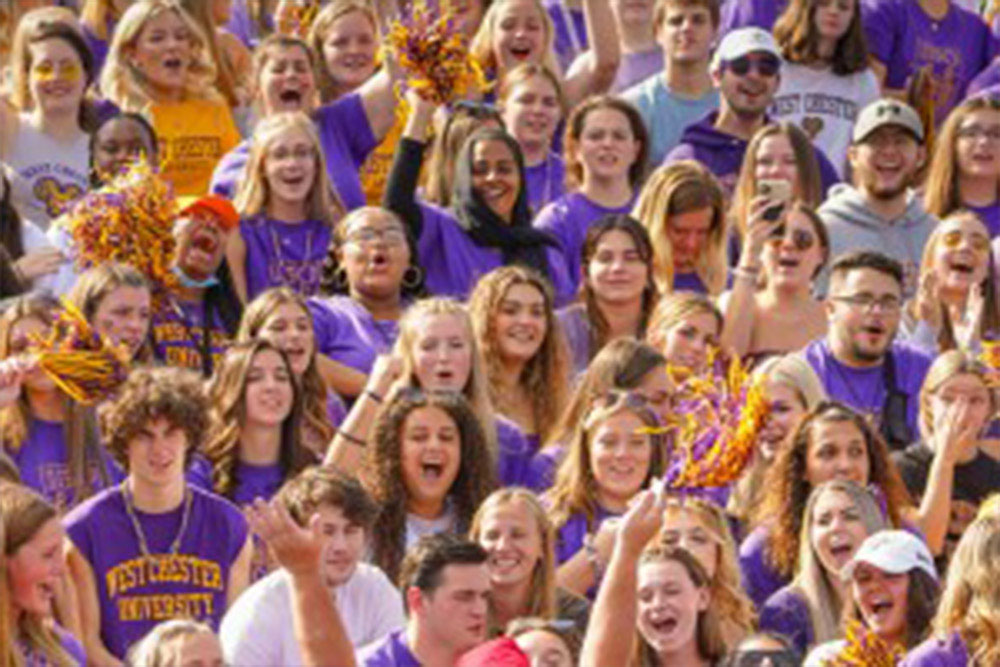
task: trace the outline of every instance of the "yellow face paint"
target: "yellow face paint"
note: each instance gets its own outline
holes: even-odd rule
[[[46,62],[33,66],[32,71],[33,78],[37,81],[44,83],[58,80],[73,83],[79,80],[82,74],[82,69],[77,63],[69,63],[56,67],[53,63]]]

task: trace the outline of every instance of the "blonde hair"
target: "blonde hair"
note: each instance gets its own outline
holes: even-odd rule
[[[505,72],[499,72],[500,65],[493,50],[493,35],[498,26],[498,16],[502,7],[508,2],[514,0],[494,0],[485,13],[478,29],[469,46],[469,52],[478,62],[484,70],[496,72],[496,79],[503,79]],[[542,21],[544,37],[542,48],[543,53],[540,63],[556,75],[562,77],[562,72],[554,53],[555,30],[550,16],[540,0],[529,0],[535,7]]]
[[[205,41],[206,48],[217,69],[215,84],[218,90],[226,100],[230,106],[235,107],[239,105],[240,101],[237,94],[238,80],[232,64],[229,60],[227,52],[222,49],[216,34],[216,27],[212,12],[212,0],[179,0],[181,5],[201,28]]]
[[[807,605],[815,644],[821,644],[841,637],[841,621],[845,600],[841,598],[835,586],[831,585],[828,574],[820,561],[811,537],[815,506],[821,496],[827,493],[838,492],[849,496],[869,536],[880,530],[891,528],[872,495],[868,490],[849,480],[835,479],[819,485],[813,489],[806,504],[800,537],[798,571],[791,585],[804,599]]]
[[[728,644],[732,645],[752,632],[756,625],[757,616],[752,602],[743,590],[738,559],[738,548],[732,534],[727,516],[723,509],[711,502],[690,496],[677,496],[670,499],[665,512],[665,521],[670,515],[685,513],[694,517],[704,529],[712,535],[717,547],[716,570],[709,583],[712,604],[717,608],[723,635]],[[662,529],[658,541],[666,545]]]
[[[188,30],[191,43],[192,59],[185,77],[184,98],[203,99],[222,102],[222,98],[215,86],[217,70],[209,52],[207,39],[195,20],[183,9],[178,0],[139,0],[124,13],[117,25],[100,80],[100,86],[104,95],[123,110],[131,112],[143,112],[155,99],[154,93],[144,81],[144,76],[137,68],[131,53],[147,23],[165,12],[175,12]]]
[[[27,487],[6,482],[0,482],[0,640],[0,664],[4,667],[24,667],[26,663],[19,649],[17,639],[25,640],[33,652],[40,653],[41,664],[67,667],[78,664],[65,650],[45,618],[28,612],[21,614],[19,619],[5,618],[13,599],[8,582],[9,575],[7,562],[20,548],[34,537],[44,524],[58,517],[55,509],[40,495]],[[8,635],[13,626],[14,636]]]
[[[215,637],[215,633],[207,624],[189,619],[172,619],[161,623],[156,626],[129,651],[128,664],[144,667],[177,667],[170,649],[173,643],[180,639],[201,634],[205,634]]]
[[[80,22],[88,27],[95,36],[104,41],[108,39],[109,35],[107,26],[109,15],[112,11],[115,0],[81,0],[80,13]]]
[[[708,240],[702,254],[695,262],[695,271],[711,295],[720,294],[725,287],[728,272],[726,254],[728,238],[728,228],[725,212],[725,197],[718,182],[708,169],[698,162],[686,160],[658,168],[645,183],[633,210],[633,216],[648,230],[653,249],[653,278],[661,295],[673,292],[674,276],[673,250],[668,231],[670,217],[707,208],[712,209],[712,221]]]
[[[924,206],[928,213],[941,218],[962,207],[958,185],[959,173],[957,161],[957,148],[958,132],[966,118],[973,113],[983,110],[1000,111],[1000,101],[990,96],[976,96],[962,102],[949,113],[934,143],[934,149],[924,186]],[[997,185],[1000,189],[1000,180]]]
[[[452,317],[460,322],[468,337],[470,356],[470,372],[462,392],[482,425],[490,450],[495,456],[498,451],[496,426],[493,406],[489,396],[489,384],[482,355],[468,310],[465,305],[452,299],[443,297],[432,297],[417,301],[407,309],[399,322],[397,339],[393,351],[402,361],[402,371],[396,384],[403,386],[420,387],[413,350],[423,329],[422,322],[427,317]]]
[[[521,503],[531,516],[540,535],[541,555],[533,570],[528,607],[517,614],[518,617],[529,616],[550,619],[556,617],[556,593],[555,532],[548,515],[535,493],[525,488],[514,487],[496,490],[481,503],[472,520],[468,538],[479,543],[486,515],[491,511],[501,507]],[[493,629],[497,635],[502,628],[497,627]]]
[[[539,77],[544,80],[554,88],[559,105],[561,118],[565,118],[568,111],[568,106],[562,82],[556,73],[543,64],[531,63],[523,63],[516,66],[504,75],[499,84],[497,95],[498,108],[503,109],[509,101],[509,97],[517,86]]]
[[[931,405],[932,398],[944,385],[958,375],[968,374],[977,377],[986,389],[990,402],[990,415],[997,409],[995,392],[990,390],[989,376],[990,372],[985,365],[969,352],[956,349],[944,352],[935,359],[928,370],[919,393],[919,427],[922,438],[929,441],[934,433],[934,423]]]
[[[1000,638],[997,630],[1000,626],[1000,529],[1000,516],[978,517],[966,528],[951,558],[945,585],[933,624],[936,633],[943,636],[956,632],[966,644],[970,658],[978,665],[1000,665]]]
[[[785,386],[794,391],[806,411],[811,410],[822,401],[828,397],[821,381],[813,368],[803,357],[797,354],[787,354],[780,356],[774,356],[765,360],[753,370],[753,376],[754,380],[764,380]]]
[[[662,351],[665,341],[666,330],[675,326],[692,316],[702,314],[710,314],[715,318],[719,333],[723,327],[723,315],[716,305],[704,294],[694,292],[682,291],[666,295],[661,298],[654,309],[647,328],[647,342],[658,350]]]
[[[310,29],[306,40],[310,48],[318,57],[319,62],[317,82],[323,102],[331,102],[335,99],[334,90],[336,84],[326,66],[323,45],[334,24],[342,18],[357,11],[366,17],[371,24],[375,38],[375,49],[377,54],[379,35],[379,30],[375,13],[369,0],[334,0],[318,13]]]
[[[265,165],[270,144],[286,131],[297,130],[305,134],[312,145],[314,153],[314,180],[309,194],[306,214],[310,219],[319,220],[332,227],[335,220],[344,209],[337,195],[329,185],[326,163],[321,143],[315,126],[308,116],[301,111],[276,113],[262,120],[255,129],[247,162],[243,172],[242,184],[234,199],[234,206],[244,218],[265,214],[270,195],[270,188],[265,173]]]

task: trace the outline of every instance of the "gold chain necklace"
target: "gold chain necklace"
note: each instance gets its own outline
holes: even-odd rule
[[[136,514],[125,482],[123,480],[121,487],[126,511],[131,521],[133,529],[136,534],[142,556],[147,559],[151,556],[144,531]],[[186,488],[185,493],[184,508],[180,526],[174,540],[169,549],[169,555],[178,555],[181,542],[186,530],[193,502],[193,495],[190,488]]]

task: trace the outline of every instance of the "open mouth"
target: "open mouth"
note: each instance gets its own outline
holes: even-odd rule
[[[286,105],[300,105],[302,101],[302,95],[301,91],[293,89],[285,89],[280,92],[278,97],[281,102]]]
[[[444,467],[443,463],[437,462],[422,462],[420,468],[421,476],[425,481],[436,482],[440,480],[444,471]]]
[[[798,268],[800,264],[800,260],[788,257],[783,257],[778,260],[778,264],[779,268],[792,270]]]
[[[368,56],[360,55],[349,56],[342,59],[340,64],[344,69],[353,70],[358,70],[366,68],[370,66],[371,60]]]
[[[670,617],[660,619],[658,620],[651,620],[650,625],[655,632],[662,634],[670,634],[676,629],[678,622],[676,618]]]
[[[522,61],[527,60],[531,55],[533,50],[530,45],[517,44],[519,45],[510,45],[509,50],[510,54],[516,59]]]
[[[879,617],[884,617],[891,611],[894,605],[892,599],[886,599],[873,602],[870,606],[872,615]]]
[[[173,56],[163,60],[163,67],[167,70],[175,74],[180,73],[183,68],[184,63],[180,57]]]
[[[844,543],[835,544],[830,547],[830,554],[836,562],[842,565],[851,559],[854,551],[854,547],[849,541]]]
[[[964,275],[971,275],[974,271],[975,267],[972,263],[965,260],[956,260],[949,263],[949,269],[953,272]]]

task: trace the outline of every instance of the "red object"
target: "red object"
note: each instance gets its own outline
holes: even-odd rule
[[[180,197],[178,201],[180,208],[180,216],[199,209],[211,213],[219,222],[222,229],[228,232],[239,225],[239,214],[229,200],[216,195],[206,195],[201,197]]]
[[[526,655],[513,640],[507,637],[502,637],[482,644],[464,654],[456,663],[456,667],[530,667],[530,661]]]

